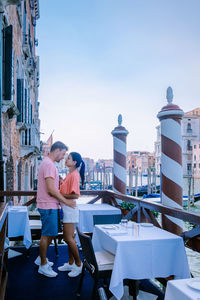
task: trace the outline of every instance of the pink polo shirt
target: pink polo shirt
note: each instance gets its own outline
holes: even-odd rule
[[[49,177],[53,178],[54,179],[55,187],[58,191],[59,189],[59,176],[58,171],[54,163],[49,157],[45,157],[43,161],[39,167],[38,174],[38,179],[37,196],[37,200],[36,198],[37,204],[37,208],[46,209],[58,209],[59,207],[59,201],[55,198],[49,195],[47,191],[46,181],[45,179]]]

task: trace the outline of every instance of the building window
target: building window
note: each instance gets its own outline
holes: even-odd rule
[[[24,120],[23,105],[24,107],[24,99],[23,95],[24,89],[24,83],[23,79],[18,79],[17,77],[17,107],[20,113],[20,114],[21,115],[17,116],[17,122],[23,122]]]
[[[25,131],[25,140],[24,145],[28,145],[27,140],[28,142],[28,137],[27,128]]]
[[[196,155],[194,155],[194,161],[196,161]]]
[[[33,168],[31,165],[30,170],[30,187],[32,190],[33,186]]]
[[[196,163],[194,163],[194,169],[196,169]]]
[[[192,164],[187,164],[187,173],[190,174],[191,174],[192,168]]]
[[[196,149],[196,145],[194,145],[194,149]]]
[[[3,29],[3,87],[3,99],[6,100],[12,100],[12,86],[13,84],[12,79],[13,65],[12,67],[13,62],[13,58],[12,43],[13,30],[12,25],[11,25]]]
[[[189,122],[187,125],[187,133],[192,133],[192,131],[191,124]]]
[[[187,150],[190,151],[192,150],[191,140],[187,140]]]

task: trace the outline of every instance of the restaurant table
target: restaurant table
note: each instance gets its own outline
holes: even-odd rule
[[[115,207],[108,204],[78,204],[79,212],[79,223],[78,225],[81,232],[93,232],[94,223],[93,222],[93,216],[96,215],[104,215],[121,214],[121,210]]]
[[[172,280],[168,281],[165,296],[165,300],[200,300],[200,278],[192,278],[188,279]],[[191,287],[194,286],[194,283],[197,288]]]
[[[157,227],[153,226],[148,226],[143,224],[135,228],[136,224],[133,223],[131,228],[127,228],[117,225],[115,229],[107,229],[111,226],[99,225],[95,225],[92,241],[95,251],[101,251],[106,250],[116,255],[115,258],[109,289],[118,300],[123,296],[123,279],[152,279],[158,277],[164,278],[173,274],[177,279],[190,278],[190,271],[184,245],[182,238]]]
[[[31,235],[30,227],[29,224],[28,211],[26,206],[9,206],[8,209],[8,238],[10,237],[14,238],[15,237],[23,236],[23,243],[27,249],[31,246],[32,242]]]

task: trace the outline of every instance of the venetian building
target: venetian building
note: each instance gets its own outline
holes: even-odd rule
[[[195,169],[200,166],[198,160],[196,165],[194,158],[197,160],[196,157],[199,158],[198,153],[196,154],[198,146],[198,142],[200,141],[200,108],[196,108],[191,111],[184,113],[181,123],[182,146],[182,161],[183,173],[183,177],[186,177],[193,174],[193,172],[196,176],[198,172],[199,171]],[[156,172],[159,176],[160,172],[160,168],[161,148],[161,139],[160,126],[159,124],[156,128],[157,132],[157,139],[155,143],[155,160]]]
[[[4,167],[4,190],[32,190],[34,186],[34,180],[37,176],[38,159],[40,156],[40,131],[39,108],[38,96],[39,78],[39,58],[36,54],[36,47],[38,43],[36,36],[36,24],[39,17],[39,0],[2,0],[2,7],[1,20],[2,32],[1,41],[3,46],[2,69],[2,144]]]

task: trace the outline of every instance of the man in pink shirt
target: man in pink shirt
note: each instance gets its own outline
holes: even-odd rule
[[[42,230],[40,242],[40,254],[35,261],[35,264],[39,266],[38,272],[48,277],[56,277],[57,273],[53,271],[51,267],[53,263],[48,261],[46,256],[48,247],[53,239],[58,233],[58,219],[57,215],[60,201],[70,207],[74,208],[76,206],[76,202],[72,199],[66,199],[63,195],[59,193],[59,175],[56,167],[54,162],[58,162],[63,159],[68,149],[66,145],[61,142],[55,142],[51,147],[49,155],[44,159],[39,168],[38,174],[37,203],[37,207],[40,213],[41,217],[42,226]]]

